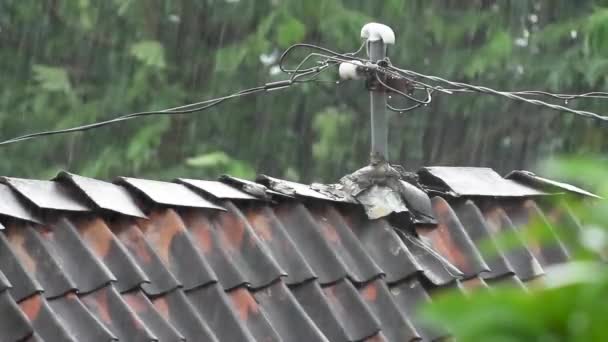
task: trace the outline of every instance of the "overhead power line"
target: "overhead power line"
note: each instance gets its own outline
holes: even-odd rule
[[[311,44],[295,44],[288,48],[281,56],[278,62],[279,69],[289,75],[289,79],[281,81],[268,83],[261,86],[245,89],[226,96],[158,111],[148,111],[125,114],[111,119],[64,129],[51,130],[27,134],[0,142],[0,147],[15,143],[40,137],[86,131],[110,125],[137,118],[158,115],[185,115],[204,111],[227,101],[246,96],[289,87],[296,84],[310,82],[320,82],[316,79],[330,67],[335,67],[341,64],[352,64],[368,81],[373,80],[389,91],[397,95],[406,101],[412,103],[410,107],[398,108],[387,102],[387,108],[392,111],[402,113],[411,111],[423,106],[429,106],[432,102],[434,93],[440,93],[446,95],[454,95],[460,93],[474,93],[498,96],[584,117],[608,122],[608,117],[588,111],[574,109],[563,105],[546,102],[535,98],[546,97],[564,101],[566,105],[570,101],[580,99],[608,99],[608,92],[591,92],[577,95],[565,94],[558,94],[542,91],[500,91],[488,87],[468,84],[393,66],[388,58],[376,63],[358,56],[365,46],[365,41],[358,50],[348,53],[339,53],[327,48]],[[298,63],[295,68],[285,67],[286,61],[297,49],[305,49],[311,52]],[[400,79],[412,86],[408,92],[388,84],[387,78]],[[415,96],[416,91],[424,91],[424,98],[419,98]]]
[[[27,140],[48,136],[87,131],[133,119],[150,116],[163,115],[180,115],[191,114],[204,111],[220,104],[226,101],[245,96],[286,88],[296,84],[315,81],[315,78],[330,66],[327,62],[312,68],[305,72],[301,72],[287,80],[268,83],[264,85],[247,89],[225,96],[172,108],[155,111],[148,111],[132,113],[121,115],[111,119],[64,129],[51,130],[27,134],[6,140],[0,142],[0,146],[4,146]]]
[[[279,63],[281,70],[294,76],[300,73],[310,72],[311,68],[303,68],[304,64],[315,57],[323,58],[322,63],[345,63],[354,65],[363,73],[367,73],[368,77],[373,79],[391,92],[401,97],[407,102],[412,102],[412,106],[404,108],[397,108],[389,103],[386,107],[393,111],[402,113],[414,110],[422,106],[429,106],[432,101],[432,94],[436,92],[448,95],[454,95],[460,93],[473,93],[491,95],[504,97],[509,99],[543,107],[562,112],[566,112],[585,117],[608,122],[608,117],[588,111],[574,109],[566,106],[569,101],[581,99],[608,99],[608,92],[590,92],[582,94],[559,94],[543,91],[532,90],[526,91],[500,91],[488,87],[468,84],[463,82],[452,81],[436,76],[423,74],[415,71],[399,68],[392,65],[388,59],[374,63],[366,59],[355,56],[362,50],[363,46],[353,53],[342,54],[313,44],[295,44],[286,50],[281,57]],[[321,53],[310,53],[294,70],[284,67],[285,60],[297,49],[317,50]],[[410,83],[414,91],[410,94],[392,87],[383,80],[386,76],[402,79]],[[564,105],[551,103],[537,99],[539,97],[545,97],[564,101]],[[424,98],[414,97],[415,90],[424,90]],[[423,80],[444,85],[434,85],[420,81]]]
[[[425,79],[433,82],[446,84],[459,89],[447,90],[453,92],[466,91],[505,97],[506,98],[552,109],[557,111],[566,112],[585,117],[596,119],[602,121],[608,121],[608,116],[604,116],[588,111],[572,109],[563,105],[555,104],[535,99],[525,97],[525,95],[542,96],[546,96],[566,100],[564,101],[581,98],[606,98],[608,94],[599,92],[577,95],[570,95],[556,94],[540,91],[534,91],[512,92],[496,90],[488,87],[473,85],[461,82],[452,81],[436,76],[426,75],[415,71],[397,68],[392,66],[388,66],[389,70],[397,72],[407,76]]]

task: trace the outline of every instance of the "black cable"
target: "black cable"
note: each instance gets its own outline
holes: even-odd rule
[[[434,82],[447,84],[453,87],[469,90],[475,92],[499,96],[505,97],[511,99],[549,108],[554,110],[566,112],[585,117],[592,118],[602,121],[608,121],[608,116],[603,116],[592,112],[572,109],[561,105],[553,104],[538,100],[524,97],[513,92],[507,92],[495,90],[487,87],[473,85],[465,83],[447,80],[440,77],[422,74],[411,70],[401,69],[389,65],[388,69],[401,73],[407,76],[426,79]]]
[[[608,99],[608,93],[604,92],[592,92],[580,94],[566,94],[552,93],[544,91],[510,91],[506,93],[525,96],[544,96],[566,101],[581,99]],[[446,92],[451,93],[465,92],[470,93],[476,93],[476,91],[470,89],[462,88],[457,88],[453,89],[451,88],[435,87],[436,89],[440,89]]]
[[[3,146],[15,143],[40,137],[77,132],[85,131],[141,117],[156,115],[176,115],[189,114],[206,110],[222,103],[228,100],[265,91],[271,91],[285,88],[296,84],[310,82],[315,82],[317,77],[329,67],[344,61],[349,57],[353,57],[362,50],[363,46],[353,53],[349,54],[340,54],[324,48],[308,44],[296,44],[288,49],[282,54],[280,67],[283,71],[288,72],[282,66],[282,60],[294,49],[300,47],[306,47],[315,49],[326,52],[333,56],[316,53],[309,54],[298,66],[297,70],[292,70],[293,74],[290,79],[276,82],[268,83],[263,86],[256,87],[240,91],[233,94],[218,98],[158,111],[149,111],[126,114],[111,119],[93,123],[74,127],[26,134],[0,142],[0,146]],[[320,65],[312,68],[300,69],[311,57],[320,57],[324,58]],[[344,59],[337,57],[344,57]]]
[[[325,56],[336,60],[338,62],[344,62],[352,60],[358,60],[362,62],[368,61],[366,60],[355,56],[363,49],[364,44],[356,51],[352,53],[339,53],[329,49],[312,44],[301,43],[299,44],[295,44],[291,46],[286,50],[283,53],[279,59],[278,65],[281,71],[290,74],[297,72],[307,72],[315,68],[299,69],[289,69],[285,68],[284,63],[287,57],[295,50],[299,48],[304,48],[316,50],[323,52],[331,56]]]
[[[566,101],[582,98],[608,98],[608,92],[593,92],[577,95],[557,94],[541,91],[530,91],[508,92],[495,90],[491,88],[446,80],[440,77],[422,74],[414,71],[397,68],[391,65],[388,59],[384,61],[389,63],[375,63],[357,56],[365,47],[365,41],[357,51],[350,53],[338,53],[326,48],[311,44],[295,44],[288,48],[281,56],[279,60],[279,66],[280,70],[290,75],[290,79],[266,84],[265,85],[244,90],[223,97],[158,111],[150,111],[127,114],[112,119],[75,127],[27,134],[0,142],[0,146],[6,145],[39,137],[89,130],[140,117],[156,115],[178,115],[199,112],[213,107],[231,99],[261,92],[282,89],[300,83],[315,82],[317,77],[331,66],[337,66],[341,63],[352,63],[373,72],[377,81],[385,88],[415,103],[412,107],[397,108],[387,103],[387,108],[393,111],[403,113],[432,103],[432,95],[434,91],[450,94],[461,92],[474,92],[502,96],[507,98],[571,113],[604,121],[608,121],[608,117],[599,115],[591,112],[572,109],[567,107],[525,97],[523,96],[545,96]],[[404,79],[413,84],[415,89],[424,89],[427,93],[426,99],[421,100],[388,85],[380,78],[379,73]],[[324,53],[313,52],[306,56],[295,69],[288,69],[284,67],[285,60],[296,48],[304,48],[316,50]],[[430,85],[422,82],[417,79],[425,79],[437,83],[449,84],[453,89]],[[315,67],[303,68],[304,64],[314,57],[322,58]]]
[[[0,142],[0,146],[2,146],[39,137],[85,131],[140,117],[156,115],[175,115],[188,114],[202,111],[213,107],[228,100],[265,91],[272,90],[279,87],[275,86],[276,82],[265,85],[244,90],[233,94],[219,98],[213,99],[191,104],[158,111],[151,111],[132,113],[119,116],[115,118],[90,124],[83,125],[69,128],[27,134]],[[197,107],[191,108],[189,108],[195,106]]]
[[[418,108],[422,106],[426,106],[432,102],[432,94],[434,90],[431,88],[425,88],[427,95],[428,103],[417,103],[409,107],[403,108],[397,108],[388,103],[387,104],[387,108],[392,111],[401,114],[411,111]]]
[[[417,103],[418,104],[425,105],[430,104],[432,100],[430,96],[427,96],[427,99],[423,100],[420,100],[406,93],[392,87],[387,84],[380,78],[377,71],[375,75],[376,80],[384,87],[404,97],[409,100]]]

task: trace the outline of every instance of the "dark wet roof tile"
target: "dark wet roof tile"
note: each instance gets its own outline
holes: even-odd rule
[[[248,194],[244,192],[219,181],[211,181],[188,179],[184,178],[180,178],[176,180],[181,183],[189,186],[213,197],[217,199],[226,200],[258,200],[258,198]]]
[[[537,234],[538,238],[534,241],[530,243],[539,247],[532,250],[535,256],[541,263],[545,267],[550,265],[563,263],[569,261],[569,254],[565,247],[557,235],[554,229],[549,222],[534,200],[526,200],[508,205],[504,205],[511,220],[520,230],[529,229],[535,229]],[[530,223],[531,227],[527,227]]]
[[[172,209],[165,208],[163,209],[155,209],[149,213],[149,220],[138,220],[138,226],[155,252],[163,263],[185,290],[191,289],[217,281],[217,277],[207,262],[200,253],[187,233],[184,223],[176,211]]]
[[[219,210],[223,210],[223,208],[212,203],[198,195],[192,190],[181,184],[135,178],[121,177],[117,181],[141,193],[150,200],[158,204],[170,206],[175,206],[192,207],[214,209]]]
[[[264,313],[260,305],[251,292],[247,288],[243,286],[228,291],[227,294],[239,319],[254,337],[256,341],[282,341],[272,324],[269,317]]]
[[[305,259],[299,248],[299,244],[288,235],[284,227],[270,207],[266,206],[252,206],[243,210],[244,214],[256,234],[259,238],[262,244],[266,246],[274,258],[287,275],[285,282],[289,285],[299,284],[308,280],[316,278],[312,269]]]
[[[127,190],[120,186],[107,182],[101,181],[94,179],[80,176],[63,171],[55,178],[59,181],[68,182],[77,188],[93,203],[99,208],[115,212],[120,214],[143,218],[147,217],[136,204],[134,200]]]
[[[249,283],[245,276],[240,272],[234,263],[230,251],[223,247],[227,243],[223,235],[219,233],[220,228],[216,228],[217,221],[200,211],[190,211],[182,212],[182,217],[186,224],[189,233],[199,251],[203,254],[205,258],[217,275],[219,281],[225,289],[230,289]]]
[[[100,260],[104,263],[116,278],[115,287],[121,292],[130,290],[150,281],[147,276],[134,259],[129,253],[127,249],[101,218],[94,216],[88,216],[72,220],[82,240],[85,244],[96,256]]]
[[[428,196],[410,183],[405,207],[414,220],[368,219],[362,206],[331,201],[312,193],[313,187],[265,178],[268,184],[287,195],[255,183],[228,177],[228,184],[191,181],[188,185],[122,178],[128,194],[116,185],[65,173],[58,182],[28,183],[28,195],[15,196],[16,190],[0,187],[0,198],[18,203],[20,212],[0,213],[5,228],[0,231],[0,309],[10,313],[11,327],[0,321],[0,338],[17,336],[28,341],[234,341],[376,341],[437,340],[449,334],[422,321],[419,306],[430,301],[436,290],[451,288],[467,291],[508,283],[526,289],[525,282],[537,279],[547,265],[567,261],[567,249],[560,243],[562,225],[576,231],[581,226],[564,205],[547,205],[535,197],[502,196],[438,197],[431,202]],[[522,238],[516,250],[487,255],[480,247],[485,240],[494,241],[502,231],[519,235],[529,221],[539,219],[561,250],[540,244],[528,245]],[[32,198],[59,189],[60,205],[36,204]],[[142,195],[154,203],[145,207],[146,216],[135,211],[133,201],[122,201],[133,195],[139,205]],[[41,208],[44,215],[45,224],[35,224],[25,215]],[[94,193],[122,197],[113,203],[95,198]],[[65,201],[85,207],[85,212],[66,209]],[[105,209],[89,211],[89,207]]]
[[[98,289],[111,282],[116,281],[116,279],[109,269],[96,257],[90,248],[88,248],[80,237],[75,226],[67,218],[61,218],[56,224],[39,233],[42,239],[47,246],[53,259],[60,265],[60,270],[68,276],[73,282],[80,293],[87,293]]]
[[[380,268],[385,275],[385,279],[389,283],[397,282],[423,271],[422,267],[400,237],[393,227],[385,220],[368,220],[360,213],[353,212],[353,210],[348,210],[343,215],[352,230],[359,240],[365,251],[375,262]]]
[[[4,231],[14,253],[19,260],[20,264],[41,286],[44,290],[44,294],[46,298],[52,298],[60,296],[77,289],[76,285],[72,279],[70,278],[54,256],[54,252],[47,245],[42,238],[42,234],[46,234],[47,230],[41,227],[35,228],[29,225],[13,225],[8,227]],[[33,293],[25,294],[30,295]]]
[[[496,236],[501,233],[510,235],[516,242],[514,247],[508,250],[501,250],[499,245],[499,250],[506,258],[517,276],[524,281],[533,279],[543,274],[543,270],[539,262],[532,253],[521,235],[505,211],[497,202],[489,200],[482,209],[484,218],[491,233]]]
[[[24,201],[18,197],[13,190],[10,189],[10,187],[4,184],[0,184],[0,198],[3,200],[0,200],[0,215],[2,215],[27,221],[34,223],[41,223],[41,219],[21,201]]]
[[[249,330],[237,312],[233,309],[231,301],[219,283],[214,283],[209,285],[185,292],[187,297],[201,317],[207,324],[219,341],[233,341],[254,342],[255,338]]]
[[[544,189],[548,192],[555,193],[565,192],[600,199],[601,197],[590,192],[573,185],[549,179],[541,177],[529,171],[515,170],[504,177],[513,180],[519,183],[538,188]]]
[[[312,210],[313,217],[315,217],[317,225],[320,229],[321,233],[329,243],[331,248],[346,268],[350,279],[354,282],[359,283],[363,283],[384,275],[383,271],[365,251],[359,240],[345,221],[335,208],[328,206],[323,206]]]
[[[334,284],[322,288],[325,297],[325,301],[329,303],[330,307],[348,336],[348,341],[358,341],[375,335],[383,328],[377,317],[372,312],[366,302],[366,298],[358,293],[354,285],[348,279],[344,279]],[[322,317],[316,317],[318,320]]]
[[[452,264],[460,270],[465,278],[472,278],[483,272],[489,272],[490,268],[486,265],[474,243],[470,238],[456,215],[448,203],[443,198],[435,197],[432,201],[435,214],[438,222],[437,226],[432,228],[424,227],[417,227],[418,234],[427,238],[434,250],[438,252]]]
[[[97,290],[88,294],[81,296],[81,300],[91,313],[100,321],[121,341],[132,341],[136,342],[155,341],[158,339],[149,330],[149,329],[131,309],[117,291],[110,285]]]
[[[296,244],[307,262],[310,266],[322,285],[333,283],[349,275],[345,267],[344,263],[339,259],[328,240],[314,218],[304,205],[300,204],[285,204],[274,209],[275,213],[281,222],[287,233]]]
[[[39,293],[19,302],[20,309],[27,317],[31,324],[39,340],[44,341],[71,342],[78,342],[66,329],[59,320],[56,313],[52,310],[44,297]]]
[[[572,237],[577,236],[582,232],[582,228],[581,224],[572,212],[572,211],[566,203],[561,201],[544,210],[548,221],[554,228],[561,242],[565,247],[567,251],[573,251],[577,248],[576,244],[576,240],[572,239]]]
[[[10,289],[11,295],[16,301],[20,301],[25,298],[41,292],[44,290],[43,288],[22,265],[19,261],[9,242],[4,234],[0,234],[0,289],[11,284],[14,286]],[[0,228],[3,228],[1,224]]]
[[[273,284],[261,290],[254,292],[254,296],[264,314],[271,323],[273,328],[282,341],[328,341],[321,331],[298,303],[292,293],[282,281],[278,281]]]
[[[421,169],[418,173],[422,184],[433,190],[456,196],[482,196],[505,197],[523,197],[545,195],[546,193],[541,191],[502,177],[490,168],[464,167],[427,167]]]
[[[75,293],[71,293],[47,301],[55,316],[68,333],[75,341],[84,342],[111,341],[118,341],[117,337],[97,318],[86,308]]]
[[[81,212],[79,211],[90,211],[91,209],[87,204],[79,200],[75,193],[70,189],[64,185],[58,182],[52,181],[37,180],[3,177],[2,181],[7,184],[13,189],[40,209],[71,211]]]
[[[494,236],[491,232],[481,210],[476,206],[474,202],[467,200],[466,202],[462,201],[454,205],[454,209],[459,219],[468,235],[477,246],[481,246],[490,243],[494,250],[500,250]],[[516,273],[506,257],[501,253],[495,253],[487,248],[481,248],[479,250],[490,270],[482,275],[486,279],[493,279]]]
[[[430,297],[417,277],[412,277],[390,287],[390,292],[394,301],[402,315],[408,318],[423,341],[434,341],[449,335],[445,330],[440,327],[435,326],[424,320],[422,311],[423,307],[431,301]]]
[[[218,179],[222,182],[228,184],[241,190],[246,193],[263,200],[270,200],[274,198],[293,199],[294,197],[290,195],[284,194],[280,192],[272,190],[262,184],[232,176],[227,175],[223,175]]]
[[[336,199],[333,197],[326,196],[319,192],[314,190],[308,185],[285,180],[283,180],[264,175],[260,175],[257,179],[258,182],[265,185],[270,189],[280,193],[284,195],[291,196],[297,196],[305,198],[309,198],[318,200],[333,201]]]
[[[141,284],[141,288],[150,296],[154,296],[166,293],[180,286],[180,284],[164,265],[160,257],[154,249],[146,239],[143,233],[136,224],[133,219],[130,218],[111,223],[111,229],[114,234],[131,255],[145,275],[147,282]]]
[[[207,324],[196,311],[192,304],[188,299],[181,289],[176,289],[172,291],[157,297],[152,298],[151,300],[157,311],[161,314],[163,318],[178,330],[184,336],[187,341],[202,341],[219,342]]]
[[[158,312],[150,300],[142,291],[135,290],[122,294],[124,301],[150,331],[157,337],[159,341],[170,341],[172,342],[185,341],[185,337]]]
[[[309,281],[292,288],[292,292],[302,307],[323,333],[331,341],[360,341],[378,333],[380,329],[380,324],[367,308],[354,287],[348,280],[343,280],[322,289],[317,281]]]
[[[386,284],[380,280],[376,280],[367,284],[359,289],[360,295],[371,311],[380,322],[382,328],[382,332],[388,341],[409,341],[418,340],[420,336],[412,324],[408,316],[404,315],[399,309],[390,292]]]
[[[6,288],[0,290],[0,311],[1,315],[0,324],[0,341],[21,341],[31,336],[34,332],[33,328],[26,316],[21,310]]]
[[[5,273],[0,272],[0,291],[3,291],[8,289],[11,288],[12,285],[8,279],[4,274]]]
[[[227,208],[228,212],[221,212],[216,215],[215,227],[220,239],[221,247],[227,254],[242,279],[249,285],[254,288],[261,288],[275,281],[280,277],[287,275],[284,271],[262,243],[260,238],[256,235],[254,230],[240,210],[232,202],[224,202],[223,205]]]
[[[422,269],[422,272],[426,278],[435,285],[442,286],[453,282],[462,277],[463,277],[463,273],[432,248],[428,242],[419,239],[410,233],[402,232],[401,235],[406,246]]]

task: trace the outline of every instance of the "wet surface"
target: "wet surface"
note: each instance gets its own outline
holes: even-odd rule
[[[63,173],[60,183],[22,181],[0,188],[6,210],[0,214],[0,308],[5,315],[0,328],[0,340],[114,341],[383,341],[436,340],[449,335],[442,329],[421,320],[419,306],[430,301],[438,288],[459,288],[465,293],[507,282],[525,288],[524,282],[539,278],[545,266],[568,261],[568,253],[552,226],[552,222],[569,222],[576,226],[576,220],[564,208],[541,209],[531,197],[500,199],[493,197],[462,198],[413,196],[410,201],[421,198],[421,203],[411,204],[411,208],[437,220],[437,224],[421,222],[400,226],[383,219],[369,221],[363,207],[325,199],[294,183],[264,177],[270,187],[289,196],[275,196],[272,202],[260,200],[225,183],[179,180],[184,184],[123,179],[117,185]],[[521,243],[515,250],[489,255],[480,248],[483,240],[491,240],[502,231],[521,232],[527,222],[540,218],[554,245]],[[44,222],[29,214],[43,209]],[[111,204],[104,195],[118,198]],[[292,187],[292,193],[276,184]]]

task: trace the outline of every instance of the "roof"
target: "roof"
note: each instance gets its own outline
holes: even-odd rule
[[[420,319],[419,304],[431,301],[437,289],[457,287],[464,291],[508,281],[522,287],[541,276],[547,267],[569,260],[568,248],[555,233],[554,225],[578,229],[577,220],[563,203],[547,205],[542,199],[547,190],[517,176],[508,181],[488,169],[452,168],[426,168],[419,171],[421,186],[406,197],[410,222],[397,224],[388,218],[370,220],[361,205],[329,196],[310,186],[264,176],[256,183],[225,176],[223,182],[181,179],[170,182],[121,178],[112,183],[62,172],[52,181],[5,178],[0,186],[0,301],[0,341],[384,341],[437,340],[449,334],[440,327],[430,327]],[[538,215],[555,244],[520,245],[515,250],[489,255],[479,245],[502,231],[517,231]],[[562,192],[584,193],[558,182],[551,182],[551,197]],[[426,220],[415,219],[420,213]],[[493,189],[492,182],[502,183]]]

